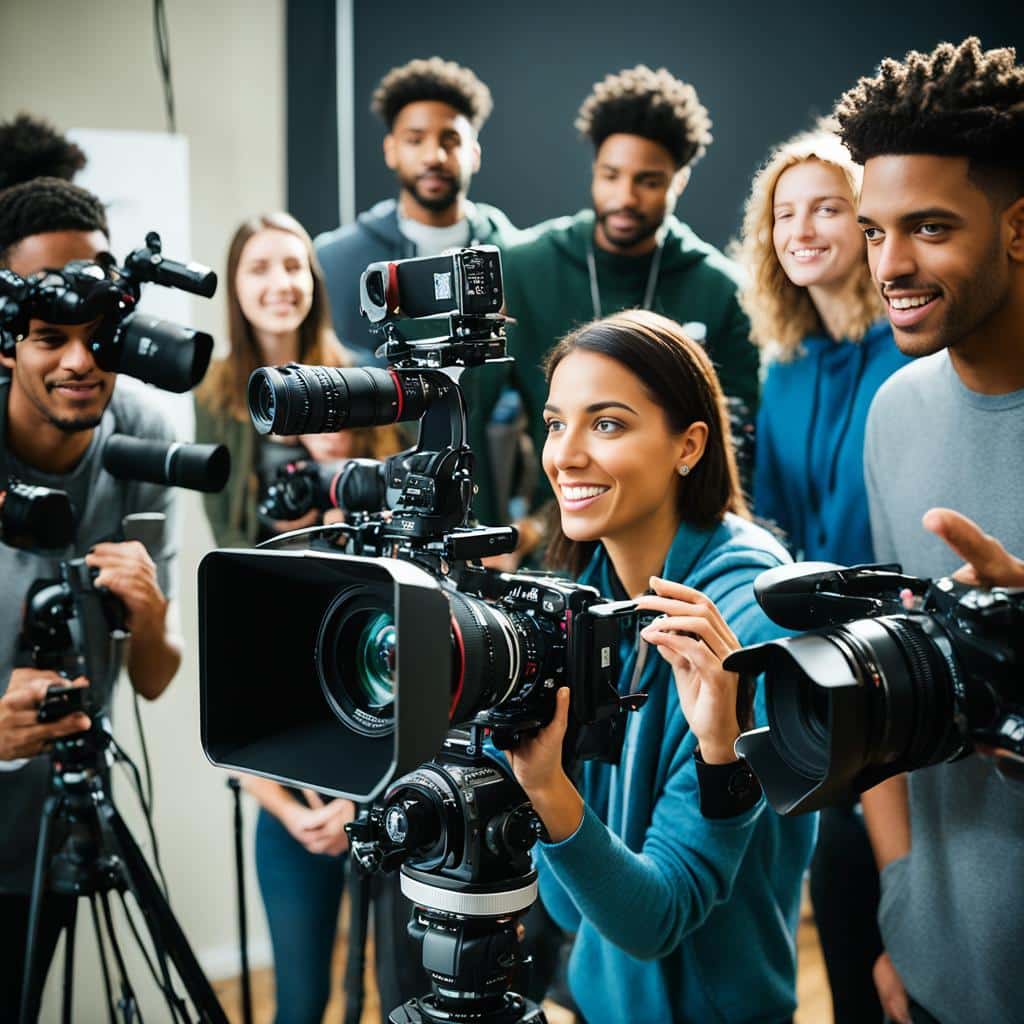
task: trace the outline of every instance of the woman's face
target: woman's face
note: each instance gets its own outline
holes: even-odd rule
[[[650,398],[639,378],[611,357],[578,349],[561,360],[552,377],[544,414],[547,430],[542,463],[559,503],[563,533],[573,541],[616,540],[641,536],[657,526],[656,537],[678,526],[677,494],[679,483],[678,468],[685,460],[686,445],[684,435],[671,433],[663,409]]]
[[[280,335],[296,331],[309,313],[312,304],[313,277],[305,244],[301,239],[283,230],[268,228],[255,233],[245,244],[240,255],[235,282],[239,303],[243,314],[258,334]]]
[[[862,231],[857,223],[854,199],[846,176],[836,167],[813,159],[789,167],[777,180],[773,200],[773,241],[776,255],[787,276],[796,286],[830,288],[843,287],[866,257]]]

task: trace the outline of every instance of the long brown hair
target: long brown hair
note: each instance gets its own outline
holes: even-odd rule
[[[351,364],[353,360],[333,332],[324,278],[309,235],[295,218],[285,212],[273,212],[250,218],[239,226],[230,243],[226,268],[227,290],[229,355],[212,366],[200,391],[201,400],[212,412],[225,413],[241,421],[248,421],[247,385],[250,374],[263,363],[255,333],[243,312],[238,297],[236,281],[240,259],[245,246],[254,235],[269,229],[283,231],[303,241],[313,280],[311,309],[299,327],[299,362],[312,364],[338,366]]]
[[[577,350],[608,356],[638,378],[653,401],[662,408],[671,431],[679,434],[695,422],[704,421],[709,428],[704,454],[688,476],[678,481],[677,506],[681,520],[704,530],[717,524],[728,511],[749,518],[736,466],[726,401],[711,361],[701,346],[689,338],[675,321],[644,310],[629,310],[585,325],[565,336],[550,353],[544,365],[548,383],[562,360]],[[598,541],[576,542],[565,536],[555,504],[547,556],[551,566],[578,576],[588,563]]]
[[[333,330],[325,280],[309,234],[295,218],[284,212],[272,212],[253,217],[243,222],[236,231],[229,246],[226,272],[227,288],[229,355],[212,365],[198,393],[199,400],[211,411],[244,422],[249,422],[247,398],[248,380],[251,373],[264,363],[252,326],[244,314],[239,301],[236,282],[239,263],[246,244],[254,235],[269,229],[282,231],[297,237],[304,245],[313,280],[311,308],[298,329],[299,341],[298,362],[329,366],[351,366],[355,361],[351,352],[340,343]],[[401,436],[395,426],[352,428],[353,448],[352,457],[383,457],[402,448]]]

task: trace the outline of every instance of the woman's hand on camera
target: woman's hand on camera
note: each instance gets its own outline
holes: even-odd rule
[[[304,794],[309,805],[293,802],[281,820],[291,835],[311,853],[336,856],[348,850],[348,837],[343,826],[354,819],[356,811],[355,804],[348,800],[338,798],[325,802],[315,791],[304,789]]]
[[[53,722],[41,723],[37,719],[39,706],[45,698],[48,688],[53,685],[83,687],[89,685],[83,676],[70,681],[54,672],[30,668],[20,668],[13,671],[6,691],[0,701],[0,761],[10,761],[33,757],[45,752],[56,739],[88,729],[91,721],[84,713],[77,712]]]
[[[645,595],[637,600],[637,607],[664,613],[640,633],[647,642],[657,647],[659,654],[671,665],[684,716],[698,740],[701,756],[707,764],[727,763],[735,760],[734,743],[740,732],[736,711],[739,675],[722,669],[722,661],[741,646],[713,603],[701,593],[685,585],[652,576],[650,584],[656,595]]]
[[[508,759],[517,780],[526,793],[545,826],[552,842],[559,842],[571,836],[578,828],[582,820],[584,807],[582,799],[563,769],[561,760],[563,742],[567,728],[570,697],[568,688],[562,687],[557,691],[555,711],[552,720],[534,736],[523,739],[518,747],[507,752]]]

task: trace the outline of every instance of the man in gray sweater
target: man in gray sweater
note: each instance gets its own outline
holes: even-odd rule
[[[871,270],[885,300],[898,347],[919,359],[892,376],[875,397],[867,424],[865,464],[875,551],[880,562],[897,561],[911,574],[931,577],[950,574],[968,557],[963,577],[981,585],[1022,585],[1024,566],[981,529],[999,538],[1011,552],[1024,555],[1024,163],[1024,71],[1011,48],[984,52],[973,37],[956,47],[944,43],[931,54],[909,53],[903,63],[885,61],[877,78],[864,78],[841,99],[837,111],[841,137],[865,171],[859,212]],[[899,1022],[1021,1021],[1024,1017],[1021,953],[1024,943],[1024,784],[1005,775],[998,760],[975,755],[894,778],[864,795],[865,814],[882,873],[881,928],[886,949],[875,968],[876,983],[888,1014]],[[941,506],[955,507],[974,523]]]

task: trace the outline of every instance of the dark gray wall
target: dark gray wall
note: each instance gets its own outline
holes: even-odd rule
[[[412,58],[436,54],[470,65],[492,90],[496,109],[481,135],[485,161],[471,188],[473,197],[501,206],[521,227],[589,204],[589,148],[579,141],[571,122],[592,84],[609,72],[639,63],[665,67],[694,85],[714,120],[714,144],[698,166],[677,210],[703,237],[721,246],[736,232],[751,174],[773,144],[808,126],[812,117],[830,111],[837,96],[886,56],[901,56],[909,49],[930,50],[938,41],[978,34],[985,48],[1016,44],[1024,54],[1024,21],[1003,4],[1001,14],[944,0],[809,6],[789,0],[691,3],[653,0],[528,3],[452,0],[444,5],[402,0],[379,3],[355,0],[356,197],[359,210],[396,191],[393,180],[383,164],[380,143],[384,128],[368,111],[372,89],[389,68]]]

